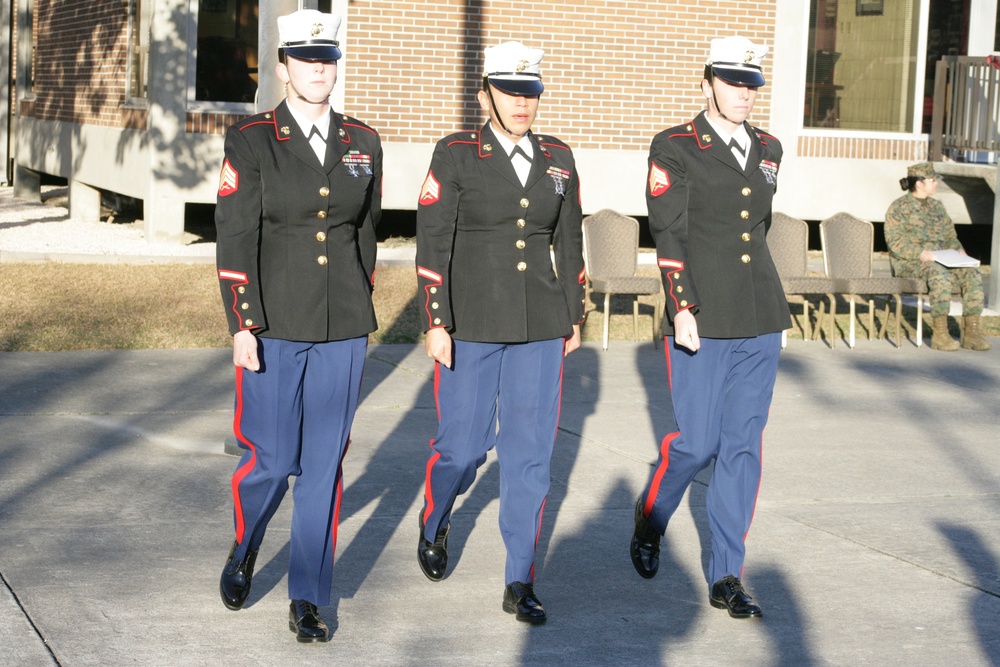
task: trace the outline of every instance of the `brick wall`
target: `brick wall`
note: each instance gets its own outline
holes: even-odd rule
[[[22,113],[42,119],[112,127],[134,127],[143,120],[135,111],[124,109],[127,42],[127,10],[125,0],[35,0],[35,35],[37,44],[35,58],[34,103],[21,108]]]
[[[775,1],[739,2],[716,0],[685,0],[681,2],[602,1],[598,0],[515,2],[480,0],[450,0],[420,4],[398,0],[357,0],[352,3],[347,48],[351,68],[345,111],[378,128],[385,139],[430,143],[455,130],[476,127],[484,120],[474,96],[480,85],[483,48],[512,38],[546,51],[541,70],[546,85],[535,130],[555,134],[576,148],[647,149],[651,137],[662,128],[689,120],[705,106],[698,88],[711,37],[741,34],[773,48]],[[751,122],[766,123],[771,101],[769,88],[762,88]],[[770,64],[765,58],[765,75]]]
[[[577,148],[646,149],[652,136],[665,127],[689,120],[705,106],[698,88],[710,38],[738,33],[773,48],[775,1],[739,2],[719,0],[684,0],[670,3],[634,1],[515,2],[496,0],[447,0],[424,4],[398,0],[356,0],[350,3],[350,32],[344,46],[351,58],[344,111],[376,127],[387,140],[432,142],[453,131],[476,127],[484,120],[474,96],[480,85],[483,48],[513,38],[547,51],[541,68],[547,88],[534,129],[556,135]],[[37,47],[34,103],[20,110],[37,118],[115,127],[140,127],[145,115],[123,110],[127,51],[127,21],[125,0],[35,0]],[[190,113],[187,120],[187,131],[218,134],[238,116]],[[762,89],[751,121],[765,125],[771,101],[769,87]]]

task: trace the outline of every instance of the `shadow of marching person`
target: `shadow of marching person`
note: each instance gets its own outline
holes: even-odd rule
[[[581,435],[588,417],[593,414],[601,391],[599,350],[590,344],[582,346],[564,358],[560,416],[550,466],[550,487],[545,502],[543,519],[536,552],[536,575],[543,569],[549,545],[560,519],[560,509],[566,500],[571,482],[571,478],[579,457],[581,446]],[[548,587],[543,582],[540,594],[545,601],[544,593]]]
[[[623,524],[634,508],[634,490],[626,476],[607,480],[606,494],[599,503],[585,509],[577,508],[561,522],[562,529],[553,537],[544,571],[546,583],[544,600],[550,616],[546,625],[527,629],[519,665],[563,664],[670,664],[670,646],[672,642],[688,642],[705,600],[703,586],[684,573],[691,571],[678,560],[670,542],[664,544],[661,557],[661,576],[653,580],[641,581],[628,562],[627,541]]]
[[[964,583],[977,591],[970,591],[969,619],[973,623],[981,648],[981,655],[992,665],[1000,665],[1000,635],[995,631],[1000,624],[1000,607],[997,603],[997,599],[1000,595],[1000,562],[996,554],[992,553],[980,534],[968,527],[938,521],[936,528],[948,541],[955,553],[964,561],[974,581]]]
[[[775,647],[776,661],[772,663],[776,667],[808,667],[819,663],[812,653],[806,637],[805,616],[797,601],[784,573],[776,566],[768,564],[755,567],[750,581],[759,589],[767,592],[764,623],[762,627],[772,635]]]
[[[410,520],[413,506],[420,500],[427,450],[421,444],[426,442],[423,434],[433,434],[436,424],[432,377],[422,345],[377,345],[370,347],[362,389],[363,408],[356,415],[349,451],[345,461],[344,487],[339,515],[340,529],[351,541],[341,538],[336,559],[332,605],[336,609],[341,599],[354,597],[386,551],[391,539],[412,539],[415,548],[418,532],[416,519]],[[420,576],[414,553],[411,575]],[[356,517],[363,520],[357,527],[350,521]]]

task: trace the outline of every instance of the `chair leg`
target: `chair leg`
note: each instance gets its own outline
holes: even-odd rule
[[[606,292],[604,302],[604,318],[603,341],[603,349],[608,350],[609,338],[610,305],[611,294]]]
[[[824,321],[826,314],[825,304],[821,296],[818,301],[818,304],[816,320],[816,325],[813,327],[812,340],[819,340],[825,330]]]
[[[900,332],[902,328],[899,323],[903,320],[903,294],[896,294],[896,350],[900,349],[903,345],[902,335]]]
[[[633,338],[635,342],[638,342],[638,307],[639,305],[638,300],[638,296],[635,296],[633,300]]]
[[[807,342],[810,338],[810,330],[811,326],[810,321],[810,303],[807,297],[803,296],[803,323],[802,327],[803,331],[803,340]]]
[[[922,346],[923,336],[922,315],[923,317],[923,302],[922,295],[918,294],[917,301],[917,321],[916,344],[918,348]]]
[[[875,299],[873,297],[868,300],[868,339],[870,342],[873,338],[874,322]]]
[[[855,320],[856,312],[855,295],[850,295],[849,316],[850,316],[849,325],[849,333],[848,342],[849,348],[853,349],[855,346]]]
[[[885,304],[882,321],[878,329],[876,336],[877,340],[882,340],[885,336],[887,329],[890,312],[890,300],[894,295],[888,295],[885,300]]]

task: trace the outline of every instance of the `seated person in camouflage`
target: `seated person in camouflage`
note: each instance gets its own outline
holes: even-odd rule
[[[885,234],[894,276],[924,279],[928,285],[933,323],[932,349],[947,351],[958,350],[959,344],[948,333],[947,320],[952,292],[956,289],[961,292],[964,322],[961,347],[982,351],[991,350],[991,344],[983,337],[980,327],[980,317],[985,303],[982,278],[978,268],[950,268],[936,262],[931,251],[950,249],[966,254],[957,237],[955,228],[942,203],[931,197],[937,190],[937,177],[932,164],[926,162],[910,166],[906,177],[900,180],[901,188],[909,192],[893,202],[886,213]]]

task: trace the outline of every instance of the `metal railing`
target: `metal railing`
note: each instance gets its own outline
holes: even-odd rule
[[[956,152],[967,151],[1000,152],[1000,70],[982,57],[944,56],[936,65],[931,134],[930,159],[936,162]]]

